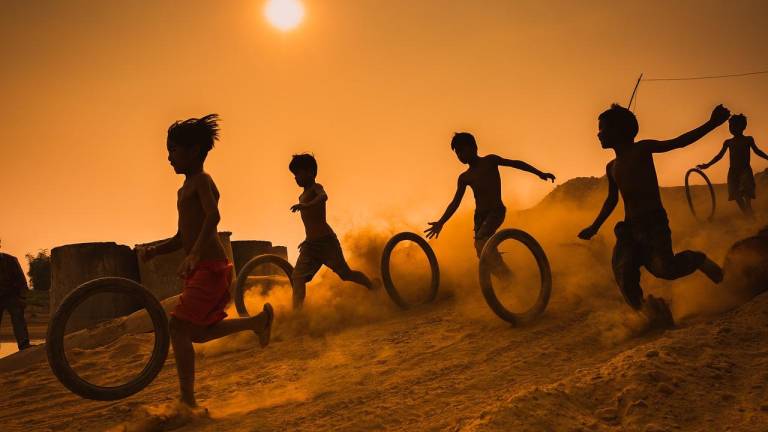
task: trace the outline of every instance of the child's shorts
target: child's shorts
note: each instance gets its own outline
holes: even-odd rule
[[[226,260],[205,260],[198,263],[189,276],[185,279],[182,293],[177,306],[171,315],[177,318],[202,326],[209,326],[217,323],[224,319],[227,315],[224,311],[230,300],[229,288],[232,281],[232,265]]]
[[[299,245],[300,252],[292,277],[297,278],[306,282],[310,281],[323,265],[327,266],[341,277],[343,278],[352,271],[351,270],[344,257],[342,249],[338,239],[335,235],[329,235],[316,239],[306,240]]]
[[[481,211],[476,210],[474,214],[474,234],[475,240],[486,240],[495,234],[498,229],[503,223],[505,219],[506,209],[505,207],[500,207],[496,209]]]
[[[751,168],[741,169],[729,169],[728,176],[728,180],[729,202],[741,198],[755,199],[755,185],[754,176]]]

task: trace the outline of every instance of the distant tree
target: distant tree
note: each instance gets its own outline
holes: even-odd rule
[[[38,251],[37,255],[27,254],[25,255],[29,265],[29,270],[27,274],[29,278],[32,290],[47,291],[50,289],[51,281],[51,268],[50,257],[47,250],[43,249]]]

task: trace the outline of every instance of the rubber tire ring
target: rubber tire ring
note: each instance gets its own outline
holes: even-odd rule
[[[170,341],[170,334],[167,316],[160,302],[151,292],[133,280],[117,277],[105,277],[89,281],[79,286],[65,297],[50,321],[46,337],[46,349],[48,362],[54,374],[66,388],[83,398],[102,401],[112,401],[126,398],[142,390],[152,382],[162,369],[167,358]],[[139,301],[149,313],[155,332],[155,340],[152,354],[148,363],[138,375],[127,383],[111,387],[98,386],[84,380],[74,371],[67,360],[64,348],[64,340],[67,322],[76,308],[89,297],[103,293],[113,293],[127,295]]]
[[[381,267],[382,280],[385,288],[391,299],[402,309],[408,309],[413,306],[432,302],[436,297],[438,292],[440,281],[440,275],[439,266],[434,251],[425,239],[415,233],[409,232],[401,232],[392,237],[386,244],[382,252]],[[425,300],[416,304],[410,304],[403,299],[397,290],[392,279],[390,268],[391,253],[400,242],[407,240],[416,243],[424,252],[429,262],[431,273],[431,280],[429,293]]]
[[[705,181],[709,190],[712,204],[710,213],[706,220],[710,223],[714,218],[716,207],[716,195],[712,183],[706,174],[701,170],[697,168],[692,168],[687,171],[685,175],[685,192],[689,208],[696,219],[700,220],[694,207],[690,191],[689,180],[690,175],[695,172],[699,174]]]
[[[294,268],[288,261],[278,255],[270,254],[264,254],[255,257],[247,262],[241,269],[238,275],[236,283],[234,300],[237,312],[240,317],[251,317],[247,310],[244,298],[245,292],[245,287],[248,277],[255,267],[266,264],[273,264],[278,266],[287,276],[290,281]]]
[[[518,229],[503,229],[494,234],[484,246],[479,263],[479,279],[483,295],[487,303],[496,315],[502,319],[514,325],[526,324],[532,322],[544,312],[550,299],[552,284],[552,278],[550,264],[542,247],[530,234]],[[529,310],[521,313],[516,313],[509,310],[499,301],[495,293],[491,279],[491,272],[489,266],[485,265],[486,256],[492,249],[497,249],[502,242],[509,239],[516,240],[526,246],[534,256],[538,266],[541,280],[541,286],[537,300]]]

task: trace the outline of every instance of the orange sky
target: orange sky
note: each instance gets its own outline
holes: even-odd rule
[[[175,233],[175,192],[182,181],[166,163],[165,132],[171,121],[216,112],[222,116],[222,138],[206,164],[221,190],[222,230],[233,230],[236,239],[266,239],[288,246],[292,261],[303,232],[299,217],[288,210],[300,193],[286,167],[293,152],[314,151],[320,165],[318,180],[329,191],[329,219],[340,234],[367,221],[422,225],[439,217],[454,192],[456,177],[463,168],[449,149],[451,133],[464,129],[476,134],[481,153],[494,152],[554,172],[561,182],[575,176],[601,175],[611,153],[601,150],[596,139],[596,116],[614,100],[625,104],[640,71],[651,77],[731,73],[766,69],[768,1],[614,1],[408,0],[307,0],[305,22],[292,32],[280,33],[262,18],[263,1],[41,1],[3,3],[0,19],[0,82],[2,131],[0,183],[3,197],[0,226],[3,250],[18,255],[71,242],[112,241],[133,245]],[[768,75],[737,79],[641,84],[637,108],[642,137],[667,138],[701,124],[717,102],[750,116],[748,132],[768,151]],[[684,169],[712,158],[728,134],[724,127],[691,148],[656,158],[662,184],[681,184]],[[505,198],[511,208],[530,205],[553,187],[532,176],[510,170],[503,174]],[[724,181],[727,162],[710,170],[713,180]],[[764,160],[753,161],[756,172],[768,166]]]

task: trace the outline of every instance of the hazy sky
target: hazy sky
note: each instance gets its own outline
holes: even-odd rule
[[[451,198],[461,166],[448,143],[455,130],[475,133],[482,153],[494,152],[557,174],[559,183],[575,176],[601,176],[612,153],[601,150],[596,139],[596,116],[613,101],[626,104],[637,76],[664,77],[735,73],[768,69],[768,1],[696,1],[306,0],[306,19],[295,31],[283,33],[270,26],[261,14],[265,1],[4,0],[0,2],[0,114],[3,136],[0,146],[2,205],[0,229],[3,250],[18,255],[72,242],[113,241],[130,245],[174,234],[176,220],[175,193],[182,181],[166,162],[165,133],[171,121],[216,112],[222,116],[222,138],[210,155],[206,167],[221,189],[222,230],[234,231],[234,239],[265,239],[288,246],[292,261],[303,231],[299,216],[288,212],[300,192],[287,168],[292,152],[312,151],[320,163],[318,179],[329,193],[328,218],[339,234],[369,221],[407,227],[438,218]],[[667,138],[705,122],[713,105],[720,103],[749,116],[748,132],[768,151],[768,75],[735,79],[641,84],[637,108],[642,137]],[[729,133],[724,127],[690,148],[656,158],[662,184],[680,184],[686,168],[711,159]],[[503,172],[505,198],[512,209],[530,205],[553,188],[531,175],[510,170]],[[714,181],[724,181],[727,161],[710,170]],[[762,171],[768,164],[756,158],[752,167]],[[463,205],[473,205],[470,193]]]

